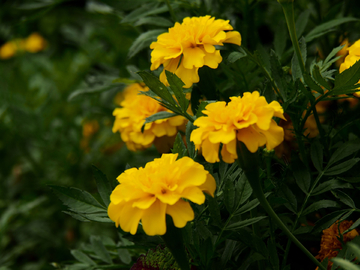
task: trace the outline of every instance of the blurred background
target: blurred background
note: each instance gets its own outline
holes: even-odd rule
[[[128,151],[118,135],[111,132],[113,121],[112,112],[116,106],[119,92],[128,84],[137,80],[136,70],[148,70],[150,66],[150,55],[149,44],[174,23],[164,1],[150,0],[105,0],[101,1],[83,0],[71,1],[57,0],[21,1],[9,0],[0,2],[0,270],[18,269],[23,270],[54,269],[52,262],[64,262],[73,260],[70,250],[89,240],[90,235],[103,235],[117,238],[113,224],[80,222],[62,212],[66,209],[47,185],[51,184],[77,187],[96,195],[97,191],[91,168],[92,163],[105,173],[109,179],[115,180],[128,163],[132,166],[143,166],[148,161],[159,155],[154,148],[138,153]],[[254,47],[260,43],[266,48],[272,46],[277,36],[288,36],[281,9],[276,1],[219,1],[184,0],[171,2],[179,18],[209,14],[221,18],[228,18],[242,36],[242,44],[252,51],[260,48]],[[334,18],[335,14],[358,17],[359,10],[353,7],[356,1],[345,4],[341,1],[315,1],[311,8],[319,12],[300,13],[307,9],[308,1],[296,1],[296,15],[300,14],[309,21],[306,32],[319,22],[324,22]],[[340,37],[347,32],[345,26],[340,26],[330,40],[321,39],[318,43],[309,45],[309,55],[315,58],[318,52],[326,55],[341,42]],[[350,32],[354,36],[359,39],[359,33]],[[300,30],[304,31],[305,26],[299,25]],[[292,56],[290,52],[283,60]]]

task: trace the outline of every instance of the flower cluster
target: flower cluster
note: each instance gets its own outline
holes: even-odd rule
[[[194,125],[200,127],[193,131],[191,135],[190,140],[194,142],[197,150],[202,149],[203,156],[208,162],[212,163],[220,161],[218,154],[221,142],[223,144],[221,152],[222,159],[228,163],[232,163],[237,159],[236,142],[238,140],[244,143],[250,152],[256,152],[258,147],[266,145],[267,150],[273,149],[283,141],[284,137],[284,130],[272,119],[274,116],[284,119],[283,110],[278,102],[274,101],[269,104],[256,90],[252,93],[246,92],[243,97],[230,97],[231,101],[227,104],[222,101],[208,104],[203,112],[207,116],[202,116],[195,120]]]
[[[326,258],[330,259],[336,257],[340,250],[342,249],[342,245],[338,238],[339,238],[339,234],[343,234],[343,242],[345,243],[353,239],[360,234],[355,229],[345,234],[342,233],[350,228],[354,222],[345,220],[340,222],[338,221],[333,224],[327,229],[323,230],[323,233],[320,246],[321,246],[319,253],[316,258],[322,261]],[[327,269],[331,270],[333,262],[329,261]]]
[[[113,113],[115,120],[112,131],[115,132],[119,131],[122,139],[126,144],[129,150],[133,151],[142,150],[150,147],[152,143],[155,143],[156,138],[161,138],[165,140],[175,136],[180,128],[184,128],[187,120],[181,116],[177,116],[166,119],[157,120],[146,124],[143,133],[141,130],[146,118],[158,112],[164,111],[168,111],[155,100],[145,95],[139,95],[139,93],[148,91],[148,88],[136,83],[129,86],[123,91],[123,98],[119,105],[123,108],[116,108]],[[174,137],[172,139],[170,143],[173,143]]]
[[[348,50],[349,54],[345,57],[344,61],[340,66],[340,73],[349,68],[353,65],[358,61],[360,60],[360,40],[357,40],[353,45],[348,48]],[[360,91],[354,93],[355,96],[360,97]]]
[[[194,219],[194,213],[188,201],[183,200],[183,198],[191,201],[197,204],[203,204],[205,200],[204,192],[213,196],[216,186],[214,178],[205,170],[203,166],[197,163],[187,156],[177,160],[178,154],[163,154],[162,157],[146,164],[145,168],[132,168],[127,170],[117,178],[120,184],[115,188],[110,197],[111,202],[108,208],[108,216],[123,230],[135,235],[140,219],[146,235],[163,235],[166,231],[166,214],[171,216],[176,227],[181,228],[185,226],[187,222]]]
[[[7,59],[12,57],[19,51],[27,51],[31,53],[35,53],[40,51],[44,49],[46,46],[46,42],[44,38],[37,33],[34,33],[25,39],[17,39],[10,41],[6,43],[2,46],[0,48],[0,59]]]
[[[239,32],[235,31],[224,32],[233,29],[228,20],[216,19],[210,16],[184,18],[182,23],[175,23],[175,27],[169,28],[169,31],[158,36],[157,41],[152,43],[149,48],[153,49],[151,56],[151,70],[156,70],[162,63],[164,68],[159,78],[163,83],[168,85],[165,74],[165,70],[175,73],[185,84],[185,88],[191,87],[193,83],[199,82],[198,69],[204,65],[209,67],[215,69],[222,60],[219,50],[216,50],[215,45],[223,45],[223,43],[232,43],[237,45],[241,45],[241,37]]]

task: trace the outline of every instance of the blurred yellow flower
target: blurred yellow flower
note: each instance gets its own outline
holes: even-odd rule
[[[360,60],[360,40],[359,38],[353,45],[348,48],[349,54],[345,57],[344,61],[340,66],[339,73],[340,71],[340,73],[349,68],[353,65],[359,60]],[[354,93],[355,96],[360,97],[360,91]]]
[[[26,51],[33,53],[39,52],[39,51],[43,50],[46,46],[46,41],[42,36],[37,33],[33,33],[26,39],[25,40],[24,47]]]
[[[320,250],[316,258],[322,261],[326,258],[330,259],[336,257],[339,252],[342,248],[341,242],[338,240],[339,234],[343,234],[343,242],[345,243],[353,239],[360,234],[355,229],[345,234],[342,233],[350,228],[354,221],[343,220],[345,221],[337,221],[333,224],[327,229],[323,230],[323,234],[321,238]],[[330,270],[333,264],[330,260],[329,260],[327,269]]]
[[[158,138],[166,139],[166,137],[171,137],[176,135],[179,129],[183,129],[187,121],[184,117],[180,116],[171,117],[167,119],[157,120],[151,123],[146,124],[143,133],[141,130],[146,118],[158,112],[164,111],[168,111],[165,107],[161,106],[156,100],[144,95],[139,95],[140,91],[147,92],[148,88],[136,83],[129,86],[123,91],[123,98],[120,104],[121,108],[116,108],[113,113],[115,119],[112,131],[115,132],[119,131],[122,139],[126,144],[129,150],[134,151],[146,149]]]
[[[257,91],[251,92],[246,92],[243,97],[230,97],[231,101],[227,104],[222,101],[208,104],[203,112],[206,116],[202,116],[195,120],[194,124],[200,128],[194,130],[191,135],[190,140],[194,142],[196,149],[202,148],[202,153],[207,162],[213,163],[220,161],[218,153],[221,142],[223,144],[221,152],[222,159],[228,163],[232,163],[237,159],[236,142],[238,140],[244,143],[250,152],[255,153],[259,147],[266,145],[269,151],[281,143],[284,139],[284,132],[283,128],[278,126],[276,122],[272,119],[274,116],[284,119],[283,110],[278,102],[274,101],[269,104]]]
[[[122,230],[135,234],[140,220],[145,233],[149,235],[162,235],[166,233],[166,214],[171,216],[176,227],[181,228],[185,226],[187,222],[194,219],[194,213],[189,202],[183,199],[189,200],[199,205],[204,203],[205,199],[203,191],[213,196],[217,184],[211,174],[205,170],[203,166],[188,157],[184,157],[176,161],[178,154],[163,154],[162,157],[146,164],[145,168],[132,168],[125,171],[117,178],[120,184],[114,189],[110,197],[111,202],[108,208],[108,214],[111,220],[115,222],[116,226],[120,226]]]
[[[21,49],[23,42],[21,39],[17,39],[7,42],[0,47],[0,59],[8,59],[14,56],[19,49]]]
[[[169,28],[169,32],[159,35],[157,41],[152,43],[149,48],[153,49],[151,56],[151,70],[156,70],[162,63],[164,68],[160,76],[160,80],[168,86],[165,73],[165,69],[176,74],[185,84],[185,88],[191,87],[193,83],[199,82],[198,69],[204,65],[209,67],[215,69],[222,60],[219,50],[216,50],[215,45],[223,45],[223,43],[232,43],[240,46],[241,42],[240,32],[234,31],[225,32],[225,30],[233,30],[233,27],[229,24],[229,20],[216,19],[208,15],[201,17],[184,18],[182,23],[175,23],[175,27]]]

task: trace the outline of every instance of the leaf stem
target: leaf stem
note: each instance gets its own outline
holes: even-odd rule
[[[238,161],[240,165],[243,169],[246,176],[250,184],[253,189],[253,192],[258,199],[260,203],[265,210],[271,218],[288,237],[291,241],[295,243],[304,254],[316,265],[322,270],[327,270],[299,241],[291,232],[274,211],[264,195],[261,184],[259,174],[258,156],[257,153],[251,153],[246,147],[243,143],[238,141],[237,144]]]

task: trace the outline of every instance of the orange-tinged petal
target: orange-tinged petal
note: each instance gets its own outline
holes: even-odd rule
[[[187,223],[189,221],[193,220],[194,218],[194,213],[189,203],[183,200],[179,200],[176,204],[169,206],[167,206],[166,211],[166,213],[170,215],[172,218],[175,226],[179,228],[183,228]]]
[[[164,235],[166,231],[166,211],[167,205],[157,200],[156,202],[152,204],[150,208],[144,210],[143,209],[144,213],[142,217],[142,222],[143,228],[146,234],[151,236],[158,235]]]

